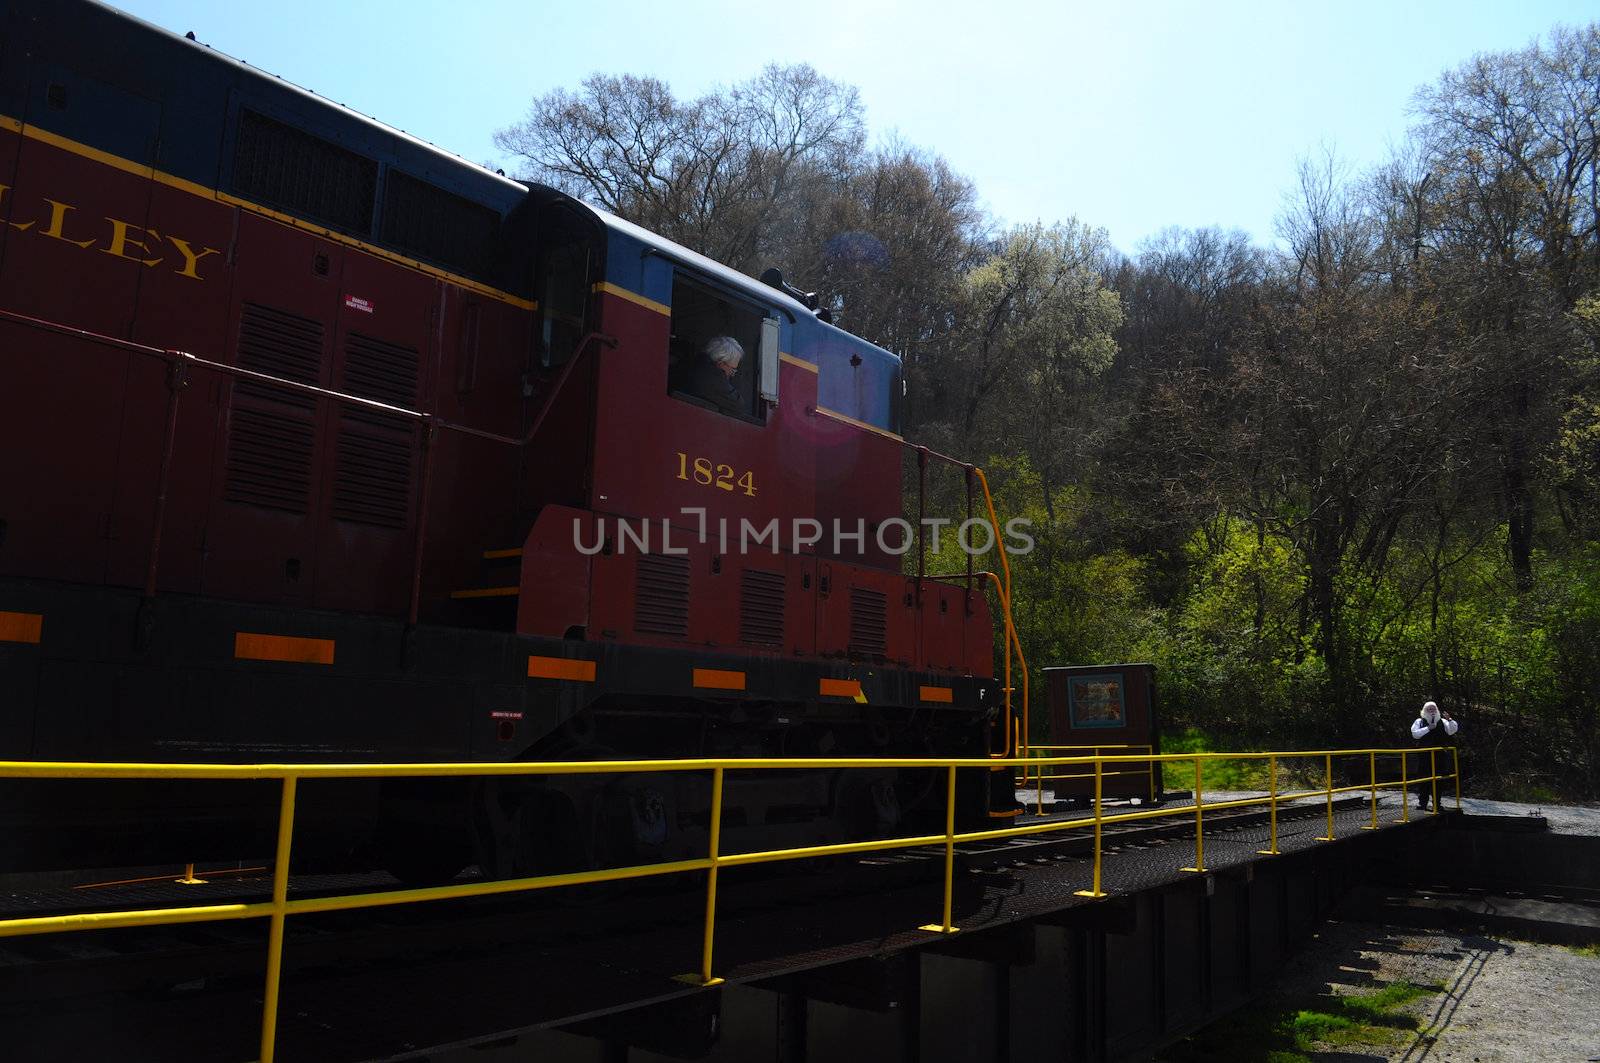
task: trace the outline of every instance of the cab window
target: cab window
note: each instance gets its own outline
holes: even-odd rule
[[[758,423],[765,421],[756,386],[763,314],[755,307],[733,300],[679,272],[673,281],[671,331],[668,355],[668,391],[673,397],[734,417]]]

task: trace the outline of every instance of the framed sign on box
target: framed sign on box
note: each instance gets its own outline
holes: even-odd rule
[[[1119,728],[1127,725],[1127,717],[1122,675],[1115,673],[1071,676],[1068,682],[1068,697],[1071,727],[1076,728]]]

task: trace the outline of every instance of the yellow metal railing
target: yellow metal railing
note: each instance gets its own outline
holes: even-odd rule
[[[0,778],[219,780],[280,780],[280,804],[270,900],[0,920],[0,938],[69,931],[268,918],[269,932],[260,1050],[263,1063],[274,1059],[285,922],[290,916],[518,892],[700,871],[707,872],[704,937],[699,972],[684,979],[702,985],[717,985],[713,964],[719,869],[726,867],[943,844],[944,858],[942,921],[921,927],[934,933],[953,934],[954,855],[957,842],[994,840],[1092,827],[1094,836],[1092,886],[1082,894],[1102,898],[1102,838],[1104,825],[1194,813],[1196,827],[1194,863],[1184,871],[1204,872],[1203,811],[1267,804],[1270,818],[1270,846],[1263,854],[1276,854],[1278,809],[1283,802],[1326,795],[1328,814],[1326,841],[1334,838],[1332,804],[1335,793],[1369,791],[1375,828],[1378,789],[1402,788],[1401,821],[1410,819],[1404,786],[1431,783],[1434,792],[1433,813],[1438,814],[1438,781],[1455,779],[1457,810],[1461,808],[1459,758],[1450,776],[1432,770],[1439,748],[1420,750],[1375,749],[1272,753],[1191,753],[1033,758],[883,759],[746,759],[482,764],[297,765],[108,764],[0,761]],[[298,782],[302,779],[606,774],[709,771],[712,778],[708,852],[704,858],[541,876],[291,900],[288,890]],[[790,849],[726,854],[719,849],[725,776],[728,771],[885,769],[942,769],[946,774],[945,830],[942,834],[850,842]],[[1092,765],[1096,782],[1093,816],[960,833],[956,831],[957,771],[1032,766]],[[1193,806],[1105,814],[1101,791],[1106,765],[1193,761],[1196,781]],[[1268,796],[1204,803],[1201,762],[1221,759],[1268,759],[1272,785]],[[1289,758],[1319,758],[1324,761],[1325,787],[1301,792],[1279,793],[1276,762]],[[1370,779],[1355,786],[1333,787],[1333,757],[1366,756]],[[1384,781],[1377,777],[1378,756],[1400,756],[1400,780]],[[1430,775],[1407,778],[1410,755],[1428,752]]]
[[[1129,775],[1147,777],[1148,800],[1154,802],[1156,793],[1154,760],[1145,759],[1143,769],[1130,766],[1128,771],[1102,771],[1098,762],[1093,771],[1044,774],[1044,766],[1036,759],[1031,759],[1022,766],[1020,787],[1026,789],[1033,783],[1036,787],[1036,813],[1042,815],[1044,811],[1044,783],[1094,779],[1099,787],[1100,779]],[[1104,744],[1100,745],[1032,745],[1026,752],[1032,756],[1084,756],[1099,757],[1108,749],[1130,754],[1136,752],[1153,753],[1153,744]]]
[[[1030,681],[1029,672],[1012,616],[1011,601],[1012,580],[1008,557],[987,478],[982,469],[974,466],[973,470],[981,487],[1004,578],[1003,583],[996,577],[995,582],[1001,601],[1007,635],[1005,704],[1006,756],[1028,755],[1031,723],[1030,712]],[[1022,685],[1022,714],[1013,739],[1012,728],[1010,654],[1014,650],[1018,658]]]

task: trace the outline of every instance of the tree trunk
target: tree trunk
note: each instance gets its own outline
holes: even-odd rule
[[[1505,471],[1505,491],[1508,531],[1508,551],[1518,591],[1525,592],[1534,586],[1531,559],[1534,528],[1534,508],[1529,478],[1529,462],[1527,438],[1527,425],[1530,403],[1530,387],[1524,375],[1519,375],[1512,388],[1511,419]]]

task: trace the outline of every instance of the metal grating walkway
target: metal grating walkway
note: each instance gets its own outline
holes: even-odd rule
[[[695,889],[642,890],[579,904],[496,900],[300,916],[290,923],[279,1031],[280,1059],[347,1060],[396,1057],[534,1027],[553,1025],[703,991],[677,978],[698,968],[704,900]],[[717,926],[717,973],[729,981],[749,981],[927,945],[943,939],[913,927],[938,917],[943,889],[924,860],[885,857],[781,868],[724,868]],[[263,928],[252,923],[163,929],[168,944],[181,944],[192,978],[158,972],[159,993],[101,995],[95,1001],[94,1022],[73,1021],[82,1001],[0,1004],[0,1035],[25,1058],[254,1059],[258,1032]],[[965,935],[1101,902],[1074,895],[1090,883],[1090,855],[1057,849],[1049,854],[957,874],[953,921]],[[1189,837],[1107,839],[1102,888],[1115,897],[1196,878],[1180,870],[1195,859],[1191,817]],[[1336,811],[1333,843],[1318,842],[1326,826],[1322,804],[1302,805],[1280,814],[1278,844],[1284,854],[1372,838],[1367,804]],[[44,948],[76,936],[74,954],[0,964],[0,978],[114,965],[119,935],[146,932],[106,931],[35,939]],[[1207,820],[1205,847],[1207,872],[1238,870],[1265,858],[1268,824],[1227,822]],[[296,891],[373,888],[383,876],[295,876]],[[144,904],[194,898],[193,887],[153,884],[117,902]],[[264,879],[221,883],[204,901],[218,901],[224,891],[253,899],[266,885]],[[1393,798],[1379,803],[1380,835],[1402,828]],[[1413,816],[1412,829],[1424,828],[1430,818]],[[81,908],[82,892],[66,891]]]

